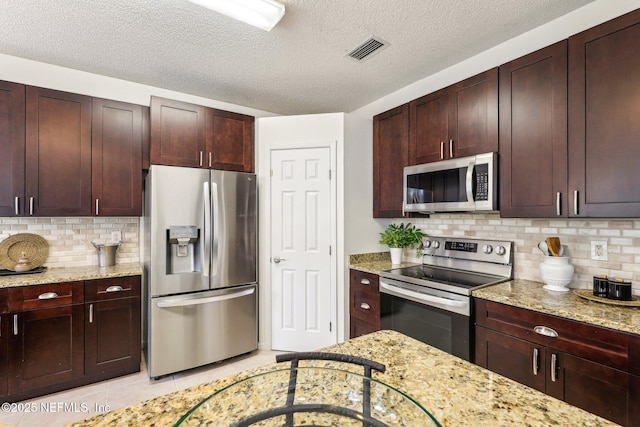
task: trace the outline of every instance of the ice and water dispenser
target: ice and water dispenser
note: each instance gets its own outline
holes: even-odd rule
[[[200,235],[200,230],[195,226],[170,226],[167,232],[167,274],[188,273],[201,271],[202,261],[202,256],[199,243]]]

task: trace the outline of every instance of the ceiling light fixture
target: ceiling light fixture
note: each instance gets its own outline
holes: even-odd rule
[[[189,1],[253,26],[264,30],[269,31],[281,20],[285,13],[285,6],[274,0],[189,0]]]

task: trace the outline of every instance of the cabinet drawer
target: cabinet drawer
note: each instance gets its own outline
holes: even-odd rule
[[[379,324],[380,320],[380,304],[379,297],[373,297],[368,294],[356,294],[352,294],[351,300],[350,314],[352,317],[356,317],[369,323]]]
[[[567,319],[476,298],[475,303],[476,323],[481,326],[551,348],[555,349],[628,372],[634,372],[633,362],[639,357],[635,353],[638,349],[637,342],[640,338],[629,334]],[[554,337],[543,335],[535,331],[537,327],[547,327],[546,332],[553,334],[549,329],[558,334]]]
[[[140,276],[130,276],[124,277],[92,280],[85,282],[85,301],[88,302],[117,299],[131,297],[140,297]]]
[[[375,274],[360,271],[351,269],[350,272],[350,288],[352,292],[354,291],[357,293],[363,292],[367,292],[375,294],[379,294],[379,276]]]
[[[0,289],[0,314],[9,312],[8,311],[8,290],[6,289]]]
[[[41,285],[26,286],[9,289],[9,311],[19,311],[60,306],[82,303],[84,299],[84,289],[83,282],[67,282]]]

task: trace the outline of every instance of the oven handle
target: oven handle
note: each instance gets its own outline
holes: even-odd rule
[[[380,287],[388,291],[392,294],[394,293],[413,298],[426,302],[438,303],[446,306],[457,307],[464,307],[469,303],[465,301],[458,301],[445,298],[428,295],[392,286],[387,284],[383,282],[379,282]]]

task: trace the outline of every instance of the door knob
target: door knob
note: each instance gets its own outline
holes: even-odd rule
[[[277,256],[273,258],[274,263],[278,264],[279,263],[282,261],[286,261],[286,259],[282,259],[278,256]]]

